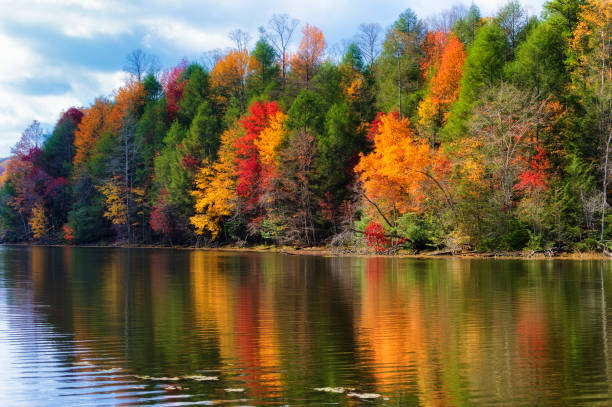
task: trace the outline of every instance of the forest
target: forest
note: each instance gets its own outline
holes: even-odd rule
[[[612,172],[612,69],[611,64],[612,2],[605,0],[551,0],[544,5],[540,16],[531,16],[517,1],[510,1],[492,16],[482,16],[477,6],[457,6],[424,20],[407,8],[389,28],[375,23],[360,23],[356,34],[339,49],[328,46],[323,32],[314,25],[303,24],[287,15],[276,14],[261,28],[257,40],[238,28],[230,33],[234,48],[205,52],[202,58],[162,70],[153,55],[137,49],[126,57],[126,82],[109,97],[101,96],[85,107],[66,107],[50,133],[34,120],[11,151],[0,185],[0,239],[3,243],[219,246],[285,245],[297,247],[328,246],[339,250],[379,252],[447,250],[501,251],[540,250],[581,251],[612,248],[612,213],[608,202]]]

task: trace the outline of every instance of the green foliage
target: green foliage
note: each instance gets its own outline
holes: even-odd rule
[[[355,42],[351,42],[348,47],[341,64],[347,64],[352,68],[359,71],[364,71],[364,66],[363,57],[361,51],[359,47]]]
[[[394,24],[395,28],[388,31],[383,45],[383,50],[375,65],[376,79],[378,91],[377,104],[379,111],[387,112],[395,110],[408,116],[414,116],[419,99],[414,97],[421,83],[420,70],[421,49],[420,40],[423,34],[422,25],[412,17],[413,13],[408,9]]]
[[[406,238],[405,247],[412,250],[418,251],[435,249],[441,246],[443,232],[437,219],[432,216],[420,216],[414,213],[406,213],[397,219],[396,226],[392,231],[397,234]]]
[[[399,16],[397,20],[393,24],[393,29],[401,32],[406,33],[413,32],[418,29],[419,22],[416,14],[409,8],[402,12]]]
[[[195,169],[186,168],[184,159],[185,157],[184,145],[183,145],[187,132],[176,120],[170,128],[164,140],[164,146],[154,162],[156,190],[160,193],[164,191],[167,198],[166,204],[171,208],[175,215],[187,224],[189,216],[192,216],[194,203],[192,195],[184,192],[193,190],[193,185],[195,174]]]
[[[507,75],[516,85],[526,89],[533,89],[543,97],[552,95],[558,98],[563,98],[569,79],[565,64],[567,49],[567,42],[559,25],[552,21],[556,18],[551,18],[532,29],[524,42],[520,44],[516,52],[516,58],[511,64],[507,65]]]
[[[186,84],[183,90],[182,97],[179,103],[179,108],[178,115],[180,123],[184,126],[189,126],[189,125],[195,116],[198,108],[207,96],[209,92],[209,75],[199,64],[193,64],[188,66],[183,75],[186,79]]]
[[[502,79],[506,55],[509,45],[506,36],[497,24],[489,23],[480,29],[465,61],[464,69],[460,87],[459,97],[449,113],[448,123],[443,132],[447,139],[452,139],[465,134],[467,130],[466,123],[474,104],[478,103],[480,96],[484,90],[492,87]]]
[[[325,107],[326,103],[324,98],[320,95],[310,90],[304,89],[299,94],[291,106],[288,112],[288,126],[292,129],[298,129],[305,130],[309,129],[319,134],[323,131]]]
[[[191,123],[189,134],[187,137],[186,144],[191,152],[201,160],[206,158],[214,161],[220,142],[219,136],[221,127],[218,116],[216,115],[208,101],[204,100],[198,107],[196,115]]]
[[[483,25],[479,7],[474,4],[472,4],[469,9],[467,15],[458,19],[455,23],[452,31],[458,38],[461,41],[468,47],[473,44],[478,30]]]
[[[258,68],[249,83],[252,89],[255,94],[262,94],[268,91],[273,87],[278,86],[279,72],[279,68],[276,63],[277,56],[273,47],[264,39],[260,39],[256,43],[251,55],[257,62]]]

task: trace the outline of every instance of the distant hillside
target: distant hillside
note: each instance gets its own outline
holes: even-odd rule
[[[8,163],[9,163],[9,157],[5,157],[7,158],[0,158],[0,175],[1,175],[6,171]]]
[[[6,171],[10,158],[11,157],[6,157],[4,158],[0,158],[0,175],[1,175]]]
[[[5,172],[7,169],[8,164],[10,160],[9,157],[5,157],[7,158],[0,158],[0,184],[2,184],[4,180],[5,176]]]

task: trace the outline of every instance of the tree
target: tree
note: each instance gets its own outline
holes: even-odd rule
[[[249,55],[248,50],[230,50],[226,55],[219,60],[211,73],[211,80],[212,84],[220,98],[220,103],[226,106],[231,97],[240,101],[242,109],[246,103],[245,96],[246,77],[257,70],[257,61]]]
[[[45,166],[50,175],[57,177],[69,177],[72,169],[72,164],[75,150],[74,145],[74,134],[84,115],[79,109],[72,107],[62,114],[55,127],[51,135],[44,143],[44,156]]]
[[[130,52],[126,57],[126,62],[124,66],[124,71],[131,75],[131,79],[140,83],[146,74],[157,74],[160,68],[158,58],[154,55],[145,53],[142,49],[138,48]]]
[[[237,125],[225,131],[221,137],[221,145],[217,161],[212,163],[206,159],[198,172],[195,183],[196,187],[192,192],[195,202],[195,215],[190,218],[190,222],[195,228],[197,234],[201,235],[206,232],[210,233],[213,239],[217,238],[222,229],[222,222],[234,214],[237,202],[235,167],[235,143],[241,135],[242,130]]]
[[[178,105],[178,117],[182,125],[188,127],[194,118],[201,103],[210,96],[209,81],[209,74],[199,65],[194,63],[188,66],[185,70],[183,75],[185,78],[185,85],[183,89],[180,101]]]
[[[11,154],[19,157],[23,157],[28,155],[32,150],[41,148],[44,135],[40,122],[34,120],[23,132],[20,139],[15,146],[11,148]]]
[[[293,72],[304,85],[308,88],[311,80],[314,76],[323,56],[325,50],[326,44],[322,31],[316,27],[306,24],[302,30],[303,37],[299,45],[298,51],[291,59],[291,67]]]
[[[455,22],[453,29],[454,34],[468,47],[474,43],[478,30],[484,23],[477,5],[472,4],[469,9],[466,15]]]
[[[261,131],[259,135],[254,141],[255,147],[257,148],[259,155],[259,159],[265,172],[267,172],[266,177],[267,178],[273,175],[277,164],[277,157],[278,149],[286,134],[285,124],[287,120],[288,116],[280,111],[278,111],[271,115],[268,125]]]
[[[289,128],[306,132],[308,130],[318,134],[322,133],[324,124],[324,114],[326,106],[326,101],[317,93],[310,90],[303,89],[294,101],[288,112],[288,124]]]
[[[295,19],[291,19],[287,14],[274,14],[268,24],[270,32],[266,32],[264,28],[260,26],[260,31],[262,34],[270,43],[274,47],[276,54],[280,61],[282,85],[282,89],[285,89],[286,85],[286,79],[287,69],[289,62],[288,48],[295,29],[298,25],[299,21]]]
[[[471,135],[482,144],[485,158],[484,164],[490,176],[491,181],[495,184],[493,197],[499,208],[511,208],[519,174],[525,174],[529,167],[529,157],[534,156],[540,144],[538,137],[538,131],[543,131],[551,125],[551,106],[545,101],[540,100],[533,93],[523,92],[510,85],[504,83],[485,94],[483,103],[475,111],[470,126]]]
[[[282,224],[282,236],[279,240],[296,244],[311,245],[317,241],[315,222],[315,212],[317,204],[311,188],[312,183],[316,148],[316,138],[308,129],[300,128],[292,132],[282,145],[279,155],[278,177],[276,177],[277,185],[275,189],[275,205],[272,212],[273,216],[267,218],[273,220],[281,220],[274,223]]]
[[[544,98],[553,95],[558,98],[562,97],[569,81],[569,76],[566,67],[566,61],[568,49],[568,45],[563,33],[563,26],[555,23],[553,19],[549,19],[532,29],[523,43],[517,47],[515,59],[512,63],[506,66],[508,77],[518,86],[528,89],[533,89]]]
[[[251,215],[253,219],[251,223],[253,228],[258,225],[261,207],[261,198],[264,190],[261,182],[262,172],[262,168],[257,147],[256,142],[260,135],[279,111],[278,106],[275,102],[267,102],[256,102],[252,104],[247,115],[240,121],[245,130],[244,135],[237,139],[235,144],[236,152],[236,156],[235,160],[237,180],[236,193],[244,202],[244,206],[243,211]]]
[[[46,215],[45,210],[41,202],[37,202],[32,211],[32,215],[28,222],[32,231],[33,237],[36,239],[40,239],[44,238],[47,234],[48,230],[48,220]]]
[[[498,13],[496,19],[500,27],[505,33],[508,39],[509,45],[509,49],[512,53],[521,39],[521,33],[527,24],[528,19],[527,14],[524,9],[520,6],[519,2],[515,0],[510,0]]]
[[[372,67],[380,54],[381,50],[381,43],[382,27],[377,23],[364,23],[359,25],[357,37],[357,43],[364,58],[367,67]]]
[[[166,103],[169,119],[172,120],[176,117],[179,109],[179,103],[182,97],[184,86],[185,88],[186,83],[183,77],[183,74],[187,66],[186,60],[182,60],[178,65],[163,72],[161,79],[161,83],[166,99]]]
[[[441,182],[446,170],[446,160],[440,153],[434,150],[425,142],[415,138],[408,119],[399,118],[398,114],[388,114],[380,117],[374,137],[374,147],[371,153],[365,154],[360,154],[360,159],[355,169],[361,179],[367,201],[375,203],[381,214],[389,222],[387,214],[403,214],[407,212],[422,211],[425,198],[433,189],[439,189],[444,195],[450,205],[450,200]]]
[[[229,38],[236,44],[236,49],[240,52],[248,51],[248,45],[251,39],[250,34],[240,29],[235,29],[229,33]]]
[[[112,131],[112,127],[111,116],[112,106],[110,102],[102,98],[97,98],[91,106],[84,111],[84,115],[76,130],[74,137],[75,154],[74,159],[74,166],[78,168],[82,164],[88,159],[95,144],[100,137],[106,132]]]
[[[414,91],[418,88],[420,77],[419,73],[420,51],[420,44],[422,37],[422,25],[412,11],[408,8],[396,21],[387,33],[383,46],[383,51],[376,70],[377,80],[379,89],[378,100],[378,108],[382,111],[397,110],[400,114],[411,113],[416,106],[415,100],[411,100],[414,96]]]
[[[96,188],[103,194],[105,200],[106,211],[103,215],[115,225],[128,225],[128,209],[126,202],[127,189],[122,179],[115,179],[110,181],[105,184]]]
[[[198,162],[204,159],[214,160],[216,156],[219,145],[219,134],[221,130],[221,124],[218,117],[213,110],[210,103],[205,99],[197,108],[197,112],[191,123],[189,133],[185,141],[185,145],[189,153],[195,156]]]
[[[256,65],[258,69],[254,74],[257,82],[256,87],[258,93],[266,91],[270,85],[276,82],[278,75],[278,67],[275,63],[277,57],[275,49],[269,44],[265,38],[261,38],[256,44],[254,49],[251,54],[251,57],[257,61]]]
[[[503,72],[508,46],[507,38],[498,25],[490,23],[480,28],[473,44],[470,48],[466,58],[461,79],[458,99],[449,112],[447,125],[442,130],[447,139],[451,139],[463,136],[467,131],[466,124],[474,105],[478,103],[479,98],[484,90],[492,88],[503,79]]]
[[[427,126],[433,124],[436,129],[445,122],[447,112],[458,97],[460,89],[460,83],[462,75],[464,62],[466,57],[463,44],[459,41],[455,35],[451,35],[445,43],[441,52],[437,66],[429,84],[429,91],[424,100],[420,103],[418,111],[419,115],[419,124]]]

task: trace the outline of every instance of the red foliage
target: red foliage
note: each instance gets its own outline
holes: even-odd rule
[[[62,124],[66,120],[70,120],[76,125],[78,125],[81,121],[84,115],[84,113],[80,110],[74,107],[70,107],[67,111],[63,113],[59,121],[58,122],[58,126]]]
[[[54,199],[61,190],[68,186],[69,182],[65,177],[59,177],[57,178],[53,178],[49,180],[46,186],[45,195],[47,197]]]
[[[157,205],[151,213],[150,224],[153,231],[167,237],[170,235],[171,229],[171,223],[166,210],[165,206]]]
[[[193,156],[191,154],[187,153],[183,159],[182,158],[181,164],[183,168],[190,172],[195,173],[197,170],[199,165],[199,161]]]
[[[548,159],[546,150],[541,146],[536,147],[537,154],[532,157],[527,170],[518,176],[520,180],[514,187],[517,191],[526,191],[533,192],[546,190],[548,185],[547,178],[547,173],[550,167],[550,163]]]
[[[161,79],[161,83],[166,96],[166,102],[169,119],[172,120],[176,117],[179,107],[179,103],[182,97],[183,90],[187,82],[181,78],[187,66],[187,60],[182,60],[177,66],[164,72]]]
[[[172,224],[168,209],[166,205],[167,190],[166,192],[165,188],[161,193],[160,197],[151,214],[150,219],[150,223],[151,229],[155,232],[160,234],[166,237],[170,236],[172,229]]]
[[[64,224],[62,227],[63,235],[64,235],[64,239],[69,242],[72,242],[74,238],[73,235],[73,230],[68,224]]]
[[[373,249],[378,253],[384,252],[388,249],[392,242],[386,235],[385,231],[382,225],[377,222],[371,221],[368,225],[365,230],[365,235],[366,241],[369,247]]]
[[[254,142],[260,133],[268,124],[270,119],[279,109],[276,102],[256,102],[249,108],[250,114],[242,119],[241,123],[246,132],[235,142],[236,152],[235,166],[237,175],[237,184],[236,193],[245,200],[247,210],[253,209],[259,201],[262,193],[262,167],[258,157],[258,151]]]

